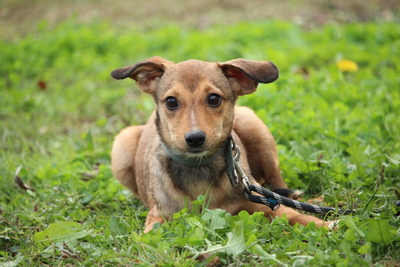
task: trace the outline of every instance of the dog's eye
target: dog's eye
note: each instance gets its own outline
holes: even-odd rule
[[[221,104],[222,100],[221,96],[217,94],[210,94],[208,98],[208,104],[212,107],[217,107]]]
[[[168,109],[173,110],[177,108],[178,106],[178,102],[176,98],[174,97],[167,97],[165,102]]]

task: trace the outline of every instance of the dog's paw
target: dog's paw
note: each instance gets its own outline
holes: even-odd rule
[[[301,197],[304,193],[304,191],[300,190],[293,190],[293,194],[292,192],[289,196],[289,198],[291,198],[295,200],[300,199]]]
[[[339,227],[339,221],[341,220],[335,220],[337,221],[331,221],[327,223],[329,224],[325,225],[330,229],[328,230],[337,230]]]

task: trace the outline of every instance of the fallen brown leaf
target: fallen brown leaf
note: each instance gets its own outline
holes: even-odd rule
[[[37,84],[40,90],[45,91],[47,86],[47,84],[43,81],[42,80],[37,83]]]
[[[82,173],[81,176],[81,180],[86,181],[87,181],[91,180],[95,178],[99,171],[99,169],[100,163],[96,163],[93,167],[93,171],[92,172]]]
[[[33,192],[36,190],[33,189],[28,185],[23,182],[19,176],[19,172],[21,171],[22,167],[23,166],[19,166],[16,171],[15,174],[14,180],[17,185],[22,189],[26,191],[29,190]]]

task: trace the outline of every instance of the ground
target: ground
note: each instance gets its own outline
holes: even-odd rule
[[[336,1],[302,0],[269,1],[257,0],[246,1],[238,0],[207,0],[203,1],[191,0],[185,1],[179,0],[157,1],[133,1],[125,0],[112,2],[103,0],[69,1],[65,0],[54,1],[48,0],[25,1],[20,0],[3,0],[0,6],[0,28],[3,35],[12,36],[29,32],[39,22],[45,20],[55,24],[71,16],[76,16],[80,21],[107,20],[117,24],[156,28],[168,22],[177,23],[183,26],[189,26],[203,29],[216,24],[231,24],[241,21],[254,21],[270,19],[278,19],[289,20],[307,27],[329,23],[344,23],[358,21],[369,21],[374,20],[387,21],[394,20],[400,13],[400,6],[397,0],[354,0],[350,1],[342,0]]]

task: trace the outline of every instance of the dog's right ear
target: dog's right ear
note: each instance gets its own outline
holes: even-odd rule
[[[136,81],[139,89],[149,94],[153,94],[161,77],[164,73],[166,66],[174,63],[161,58],[156,56],[140,62],[133,65],[117,69],[111,72],[111,76],[115,79],[124,79],[128,77]]]

